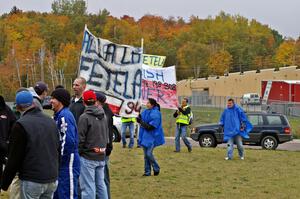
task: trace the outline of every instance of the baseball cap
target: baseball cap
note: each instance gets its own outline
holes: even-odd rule
[[[31,106],[33,102],[33,98],[32,94],[28,91],[20,91],[22,92],[18,92],[16,95],[16,105],[20,106],[24,108]]]
[[[41,81],[40,81],[36,83],[34,87],[35,92],[39,95],[41,95],[43,92],[48,90],[48,88],[47,84]]]
[[[104,93],[102,92],[96,92],[96,98],[99,102],[104,103],[105,103],[106,99],[106,97]]]
[[[90,90],[86,91],[83,93],[83,100],[86,101],[93,101],[91,100],[96,101],[96,95],[94,91]]]

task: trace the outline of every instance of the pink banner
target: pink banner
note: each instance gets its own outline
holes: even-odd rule
[[[177,109],[178,105],[177,93],[176,84],[176,77],[175,68],[174,66],[170,67],[162,68],[154,68],[144,65],[143,64],[142,91],[142,103],[146,105],[148,97],[149,98],[153,98],[154,99],[160,104],[161,108],[173,109]]]

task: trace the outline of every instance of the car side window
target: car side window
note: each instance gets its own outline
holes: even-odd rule
[[[248,115],[248,118],[251,124],[254,125],[262,125],[263,123],[263,119],[261,115]]]
[[[282,123],[280,116],[266,116],[266,118],[268,122],[268,124],[273,125],[281,125]]]

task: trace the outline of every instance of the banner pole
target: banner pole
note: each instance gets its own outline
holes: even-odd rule
[[[144,53],[144,47],[143,49],[144,44],[144,40],[145,39],[141,38],[141,45],[142,53]]]

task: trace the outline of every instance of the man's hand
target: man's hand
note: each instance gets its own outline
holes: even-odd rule
[[[181,112],[183,112],[183,109],[180,107],[178,107],[178,111]]]
[[[245,129],[245,125],[246,124],[242,123],[240,129],[242,131],[246,130]]]

